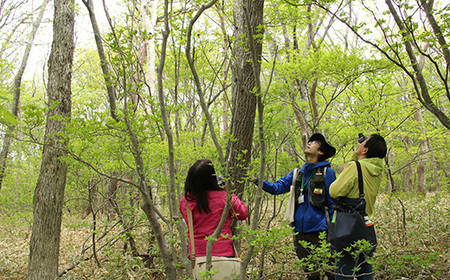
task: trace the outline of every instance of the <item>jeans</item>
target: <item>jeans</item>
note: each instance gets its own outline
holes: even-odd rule
[[[366,255],[363,254],[359,255],[359,258],[355,260],[349,253],[345,252],[341,252],[342,256],[341,258],[337,258],[336,261],[335,280],[349,280],[349,279],[353,280],[355,276],[359,280],[373,280],[374,276],[373,269],[371,264],[366,261],[366,256],[373,257],[373,252]],[[355,268],[359,268],[358,272],[354,272]]]

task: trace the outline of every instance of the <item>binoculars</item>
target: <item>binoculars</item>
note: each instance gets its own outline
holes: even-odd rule
[[[361,143],[365,141],[368,137],[364,136],[364,135],[363,133],[359,133],[358,136],[358,140],[357,138],[358,143]]]

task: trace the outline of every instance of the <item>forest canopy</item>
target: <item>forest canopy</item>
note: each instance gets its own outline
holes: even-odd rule
[[[343,164],[352,160],[357,143],[358,133],[383,135],[388,147],[375,216],[379,245],[374,259],[375,279],[444,279],[449,276],[448,208],[450,184],[450,76],[450,5],[444,0],[378,0],[318,1],[298,0],[174,1],[140,0],[126,1],[0,0],[0,128],[1,138],[0,171],[0,248],[0,277],[6,279],[36,279],[50,277],[66,279],[187,279],[189,262],[187,230],[178,208],[188,168],[198,159],[211,158],[219,176],[223,174],[227,192],[237,194],[249,209],[249,219],[233,226],[240,252],[246,268],[246,279],[302,279],[304,268],[313,263],[321,272],[331,269],[319,261],[332,255],[326,243],[315,251],[316,258],[303,262],[296,259],[291,240],[291,227],[282,219],[288,195],[272,196],[248,181],[252,176],[273,182],[305,163],[304,150],[310,135],[321,132],[337,151],[329,161],[338,175]],[[46,227],[52,229],[41,246],[48,246],[48,270],[42,273],[33,263],[43,261],[29,252],[38,252],[40,235]]]

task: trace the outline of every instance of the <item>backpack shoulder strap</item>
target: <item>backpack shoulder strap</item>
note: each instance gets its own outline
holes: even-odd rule
[[[295,184],[296,184],[297,176],[299,172],[298,173],[298,168],[295,168],[293,172],[293,177],[292,182],[290,188],[290,193],[288,202],[286,207],[285,218],[287,220],[292,224],[294,221],[294,215],[296,204],[296,200],[297,200],[296,196],[297,192]]]
[[[297,187],[301,185],[297,185],[295,184],[302,180],[303,173],[301,172],[301,168],[295,168],[294,170],[292,184],[295,187]]]
[[[293,185],[295,185],[295,180],[296,182],[298,172],[298,168],[295,168],[293,172],[292,186]]]
[[[359,161],[355,161],[357,167],[358,175],[358,183],[360,195],[360,197],[364,197],[364,185],[362,172],[361,167],[361,165]]]

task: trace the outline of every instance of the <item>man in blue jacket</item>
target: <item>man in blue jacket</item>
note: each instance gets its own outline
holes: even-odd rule
[[[294,170],[274,183],[266,181],[263,182],[263,190],[269,193],[276,195],[290,192],[292,204],[292,207],[288,206],[287,214],[288,218],[293,224],[295,233],[294,238],[294,242],[296,253],[299,259],[303,259],[310,254],[310,250],[302,246],[299,241],[303,240],[315,245],[319,245],[319,233],[327,231],[327,218],[333,215],[332,206],[332,201],[329,195],[329,188],[336,178],[335,173],[330,167],[330,163],[325,160],[335,155],[336,149],[327,142],[322,134],[316,132],[310,138],[304,152],[305,153],[307,162],[303,165],[299,173],[295,174],[295,182],[293,182],[294,178]],[[319,273],[311,273],[307,275],[309,280],[321,279]],[[323,196],[321,206],[309,200],[316,201],[316,197]],[[327,274],[328,279],[333,279],[332,273]],[[257,184],[259,180],[255,179],[253,182]],[[292,213],[288,213],[291,208]]]

